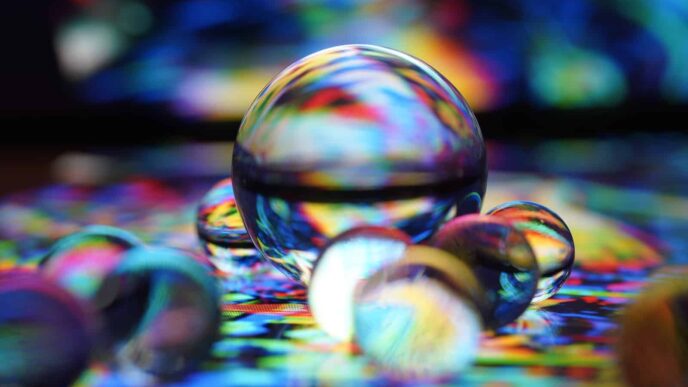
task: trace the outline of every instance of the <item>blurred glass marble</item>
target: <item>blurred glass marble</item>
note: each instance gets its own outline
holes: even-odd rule
[[[484,294],[470,267],[454,256],[439,249],[417,245],[407,247],[403,258],[383,266],[364,283],[356,289],[354,303],[355,337],[361,351],[384,371],[400,378],[441,378],[457,374],[471,365],[476,355],[482,328],[480,308],[474,301],[482,302],[479,298]]]
[[[124,253],[134,247],[143,244],[134,234],[118,228],[102,225],[90,225],[57,241],[42,259],[40,265],[43,275],[55,281],[81,299],[99,304],[94,299],[104,279],[120,262]]]
[[[372,226],[363,226],[345,232],[331,240],[321,253],[315,263],[308,291],[308,302],[310,310],[319,327],[336,339],[343,341],[351,341],[353,334],[353,314],[352,305],[355,288],[378,268],[386,263],[401,258],[411,241],[407,235],[397,230]]]
[[[431,244],[452,254],[464,261],[470,266],[482,284],[489,306],[484,317],[486,327],[496,329],[517,319],[526,309],[534,296],[539,278],[539,268],[533,253],[524,235],[503,218],[491,216],[467,215],[455,219],[445,224],[433,237]]]
[[[310,55],[292,64],[275,77],[256,98],[243,119],[234,149],[232,173],[237,203],[248,232],[263,255],[291,278],[308,285],[313,262],[327,241],[348,229],[365,224],[396,228],[408,234],[415,243],[428,239],[451,212],[478,212],[484,194],[487,173],[484,142],[476,119],[460,93],[429,65],[404,53],[372,45],[347,45],[329,48]]]
[[[625,382],[630,386],[688,386],[688,283],[685,276],[688,272],[684,266],[681,275],[666,276],[651,284],[622,311],[618,332],[615,343],[619,367]]]
[[[252,274],[265,271],[269,264],[263,260],[259,251],[255,248],[245,227],[237,207],[231,178],[225,178],[214,185],[202,199],[197,210],[196,227],[198,237],[205,252],[215,267],[225,274]]]
[[[179,250],[163,247],[141,246],[127,252],[122,262],[106,280],[100,295],[101,299],[114,299],[110,306],[104,312],[107,317],[106,321],[118,324],[109,330],[118,332],[114,345],[116,365],[125,374],[149,374],[161,379],[177,378],[194,369],[208,356],[210,348],[218,335],[220,319],[220,294],[218,285],[210,270],[191,256]]]
[[[543,301],[554,295],[563,285],[569,276],[574,263],[575,251],[573,237],[566,223],[555,213],[546,207],[536,203],[524,201],[515,201],[502,204],[489,211],[488,215],[498,216],[508,220],[522,233],[530,244],[540,269],[541,275],[533,302]]]
[[[93,323],[91,316],[74,296],[56,284],[37,273],[15,269],[0,272],[0,358],[0,386],[20,386],[69,385],[77,379],[83,370],[87,367],[91,351]]]

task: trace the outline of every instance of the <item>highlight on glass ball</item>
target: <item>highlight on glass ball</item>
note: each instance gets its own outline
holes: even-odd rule
[[[316,261],[308,291],[308,302],[310,310],[319,327],[336,339],[343,341],[351,341],[353,334],[353,313],[352,304],[355,288],[378,268],[384,264],[401,258],[411,243],[410,238],[401,231],[373,226],[362,226],[343,233],[335,238],[325,247]]]
[[[556,213],[544,206],[537,203],[522,201],[515,201],[502,204],[489,211],[488,215],[498,216],[508,220],[524,235],[530,244],[541,271],[541,276],[533,302],[538,302],[550,298],[561,288],[570,274],[574,263],[575,251],[573,238],[567,225]]]
[[[95,302],[94,298],[107,275],[119,264],[124,254],[133,247],[143,244],[135,235],[125,230],[105,225],[90,225],[57,241],[43,258],[40,264],[43,275],[55,281],[81,299]]]
[[[219,288],[209,269],[184,252],[172,248],[143,246],[130,250],[116,269],[105,281],[100,299],[113,298],[112,302],[103,312],[106,316],[106,321],[115,325],[108,327],[116,339],[113,345],[115,363],[124,374],[149,375],[162,379],[176,378],[196,368],[208,355],[212,344],[218,336],[220,317],[220,301]]]
[[[371,45],[345,45],[322,50],[297,61],[278,74],[260,93],[245,115],[238,133],[233,155],[232,175],[237,204],[249,234],[262,254],[288,276],[305,284],[309,282],[313,263],[319,251],[330,239],[351,228],[365,224],[396,228],[408,234],[414,243],[428,239],[448,216],[479,211],[484,193],[487,173],[485,147],[479,126],[471,110],[459,91],[428,64],[401,52]]]
[[[263,271],[267,263],[262,259],[259,251],[255,248],[245,227],[237,207],[231,178],[225,178],[214,185],[201,200],[197,210],[196,227],[198,237],[204,250],[215,267],[225,274],[251,274]]]
[[[87,366],[91,351],[93,327],[92,317],[72,295],[53,282],[34,272],[29,272],[19,269],[0,271],[0,357],[0,385],[17,386],[68,385],[75,381]]]
[[[396,377],[428,379],[445,378],[459,374],[472,364],[477,352],[483,322],[479,305],[484,292],[470,267],[454,256],[442,250],[426,246],[416,245],[407,248],[403,258],[383,266],[356,289],[354,303],[355,336],[362,353],[367,356],[383,370]]]
[[[455,219],[445,224],[433,237],[431,244],[452,254],[464,261],[472,268],[482,285],[488,305],[484,318],[486,327],[496,329],[517,319],[527,308],[535,294],[540,274],[537,262],[531,248],[524,235],[506,220],[499,217],[480,215],[467,215]]]

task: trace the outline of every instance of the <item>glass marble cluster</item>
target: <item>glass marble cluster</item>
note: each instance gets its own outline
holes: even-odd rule
[[[502,204],[487,212],[487,214],[503,218],[511,222],[514,227],[521,231],[531,246],[541,272],[540,278],[533,302],[538,302],[550,298],[559,290],[569,276],[574,263],[575,249],[572,235],[567,225],[556,213],[544,206],[537,203],[522,201],[515,201]]]
[[[370,45],[345,45],[322,50],[295,62],[280,73],[263,89],[244,116],[234,147],[232,173],[236,202],[250,237],[263,256],[288,276],[305,284],[309,283],[313,262],[328,241],[342,232],[360,225],[373,225],[396,228],[408,234],[414,243],[428,239],[446,218],[480,211],[487,175],[485,147],[477,121],[461,94],[429,65],[409,55],[389,49]]]
[[[435,247],[413,244],[409,236],[398,230],[376,226],[363,226],[349,230],[332,239],[324,248],[315,263],[308,293],[309,307],[318,325],[331,336],[342,341],[355,341],[363,353],[371,359],[384,371],[402,378],[440,378],[460,372],[471,364],[476,353],[485,313],[489,308],[482,285],[468,264],[454,255]]]
[[[226,178],[215,184],[202,199],[197,209],[196,228],[199,239],[206,254],[215,267],[225,274],[249,274],[259,272],[264,268],[265,262],[254,246],[247,232],[237,207],[231,178]]]
[[[89,226],[56,242],[41,262],[40,271],[43,276],[56,282],[96,313],[97,322],[94,343],[94,353],[97,358],[112,364],[125,375],[146,379],[165,380],[176,378],[195,368],[209,354],[210,348],[218,334],[220,318],[220,293],[209,262],[205,259],[177,249],[145,245],[129,232],[108,226]]]
[[[71,385],[88,365],[90,355],[94,322],[91,316],[76,298],[58,285],[35,272],[29,272],[19,269],[0,271],[0,358],[0,386],[18,386]]]
[[[521,315],[531,303],[540,277],[539,267],[534,254],[525,236],[507,221],[498,217],[479,215],[468,215],[454,219],[446,224],[432,237],[431,245],[449,252],[469,265],[481,283],[488,308],[484,314],[485,326],[492,328],[498,328],[513,321]]]

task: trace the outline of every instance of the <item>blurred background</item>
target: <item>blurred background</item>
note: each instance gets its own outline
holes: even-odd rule
[[[637,169],[637,156],[672,153],[679,161],[675,173],[685,177],[682,165],[688,158],[683,136],[688,100],[688,3],[681,0],[566,0],[551,2],[532,0],[498,1],[476,0],[253,0],[67,0],[56,2],[11,2],[3,6],[4,50],[0,94],[0,123],[3,129],[1,174],[14,177],[0,184],[0,193],[94,171],[63,173],[65,166],[127,164],[132,171],[138,168],[187,168],[174,165],[174,152],[141,153],[140,146],[186,146],[183,151],[201,157],[193,173],[228,171],[228,148],[196,145],[231,141],[250,102],[275,74],[298,58],[329,46],[350,43],[371,43],[402,50],[423,59],[444,74],[467,98],[494,149],[505,143],[512,145],[508,158],[519,162],[498,164],[507,157],[493,151],[492,168],[534,168],[555,173]],[[117,158],[88,158],[92,149],[110,149]]]

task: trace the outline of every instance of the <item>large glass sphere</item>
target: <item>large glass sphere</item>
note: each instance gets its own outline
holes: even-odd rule
[[[262,254],[288,276],[307,284],[318,250],[330,239],[344,231],[359,225],[373,225],[397,228],[407,233],[415,243],[427,239],[448,216],[480,211],[486,180],[486,159],[484,142],[476,119],[460,93],[434,69],[416,58],[390,49],[367,45],[348,45],[325,49],[295,62],[280,73],[260,93],[247,112],[241,125],[234,149],[232,173],[237,204],[250,236]]]

